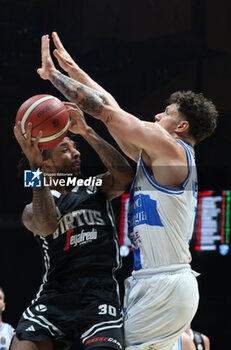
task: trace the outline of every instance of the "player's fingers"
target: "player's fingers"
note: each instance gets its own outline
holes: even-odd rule
[[[57,33],[58,32],[52,32],[52,36],[55,47],[59,50],[64,50],[64,47]]]
[[[42,68],[38,68],[40,69],[37,69],[37,72],[41,77],[42,73]]]
[[[75,109],[74,109],[70,107],[68,108],[67,109],[67,110],[70,116],[75,116],[77,114]]]
[[[35,145],[33,146],[37,146],[41,138],[43,133],[41,129],[38,134],[33,143]]]
[[[41,57],[42,65],[43,67],[44,57],[44,51],[45,49],[44,36],[45,38],[44,34],[41,38]]]
[[[25,143],[25,139],[22,134],[21,127],[21,123],[19,120],[16,125],[14,127],[14,134],[17,140],[20,144],[24,141]]]
[[[71,107],[71,108],[82,112],[82,111],[78,105],[74,103],[65,101],[63,101],[63,105],[64,104],[66,108]]]
[[[44,60],[44,34],[41,38],[41,65],[43,68]],[[38,68],[40,69],[37,69],[37,73],[41,76],[42,70],[42,68]]]
[[[54,55],[58,61],[60,65],[62,64],[63,66],[61,67],[65,70],[66,68],[64,67],[68,66],[69,66],[69,67],[73,65],[73,63],[72,59],[69,55],[61,53],[61,52],[56,49],[53,52]]]
[[[76,104],[71,102],[63,101],[63,104],[67,107],[77,108],[77,105]]]
[[[31,136],[32,124],[30,121],[27,126],[26,133],[27,137],[26,135],[26,140],[28,145],[31,145]]]
[[[53,52],[53,53],[57,60],[58,60],[66,62],[66,58],[57,50],[59,49],[55,49]]]
[[[77,117],[75,116],[83,117],[84,115],[83,111],[76,105],[74,104],[69,104],[71,105],[65,104],[65,106],[68,112],[70,113],[70,116]],[[72,113],[69,112],[74,112]]]
[[[44,63],[44,60],[50,55],[49,46],[49,35],[43,35],[42,38],[41,50],[42,54],[42,63]]]

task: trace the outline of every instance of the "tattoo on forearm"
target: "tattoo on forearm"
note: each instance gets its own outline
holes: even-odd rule
[[[127,173],[130,168],[130,166],[125,158],[115,149],[98,135],[94,132],[93,133],[90,138],[87,139],[88,143],[93,147],[98,154],[100,158],[103,163],[111,173]]]
[[[59,72],[58,71],[56,75],[52,76],[51,81],[54,86],[69,100],[75,103],[84,111],[96,117],[101,115],[104,105],[107,104],[106,100],[103,94],[96,91],[80,83],[79,82],[68,77]]]
[[[131,178],[133,173],[131,167],[123,156],[109,144],[100,138],[91,143],[92,147],[95,149],[103,163],[109,171],[108,175],[104,177],[104,186],[110,190],[118,188],[123,189],[127,182],[129,178]]]
[[[33,192],[33,214],[35,221],[39,222],[41,224],[48,223],[50,219],[51,220],[55,220],[56,218],[56,208],[54,200],[51,193],[49,189],[44,187],[45,188],[38,189],[34,189]]]
[[[113,112],[110,112],[108,116],[107,115],[106,124],[108,124],[113,118]]]

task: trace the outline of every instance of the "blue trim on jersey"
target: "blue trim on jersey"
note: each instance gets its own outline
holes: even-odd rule
[[[134,193],[134,188],[136,181],[137,175],[137,171],[136,173],[132,183],[130,190],[130,194],[133,193]]]
[[[179,139],[176,139],[177,142],[181,144],[184,148],[186,152],[188,167],[189,170],[187,178],[186,178],[182,184],[182,189],[176,190],[173,189],[159,184],[153,179],[146,168],[141,156],[140,157],[140,164],[143,171],[146,177],[150,184],[154,186],[157,189],[165,193],[178,195],[183,193],[185,188],[189,181],[192,171],[192,157],[191,153],[188,148],[189,147],[191,147],[193,151],[194,150],[193,146],[190,145]]]
[[[163,192],[168,194],[179,195],[184,193],[184,190],[180,189],[179,190],[175,190],[165,186],[158,184],[151,176],[146,168],[146,167],[142,159],[143,158],[139,158],[141,159],[141,169],[142,169],[144,174],[151,185],[155,188]]]
[[[187,159],[189,172],[187,177],[182,184],[182,186],[184,189],[189,181],[191,175],[192,169],[192,157],[191,153],[188,148],[188,146],[192,147],[193,150],[193,147],[192,146],[187,144],[181,140],[180,139],[176,139],[177,142],[181,144],[184,148],[186,152]]]
[[[142,268],[140,254],[140,249],[138,248],[133,247],[134,261],[133,268],[134,270],[138,270]]]
[[[8,332],[10,339],[11,340],[13,336],[13,327],[12,326],[8,324]]]
[[[0,327],[0,331],[3,331],[4,327],[5,329],[6,323],[2,322],[2,326]]]
[[[181,141],[186,145],[184,146],[191,148],[194,152],[194,147],[188,143],[182,140],[178,139],[175,140],[179,140]]]
[[[178,337],[178,350],[182,350],[182,339],[181,335],[179,339]]]

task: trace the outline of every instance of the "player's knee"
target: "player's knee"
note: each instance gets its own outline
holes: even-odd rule
[[[16,337],[18,336],[14,335],[11,342],[9,349],[10,350],[20,350],[20,340]]]
[[[9,350],[53,350],[53,345],[51,341],[45,341],[35,342],[27,340],[19,340],[15,334],[12,339],[11,344]]]

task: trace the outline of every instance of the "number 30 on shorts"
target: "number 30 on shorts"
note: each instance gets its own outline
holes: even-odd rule
[[[99,311],[98,314],[103,315],[108,314],[112,316],[116,316],[116,308],[114,306],[105,304],[102,304],[98,306]]]

